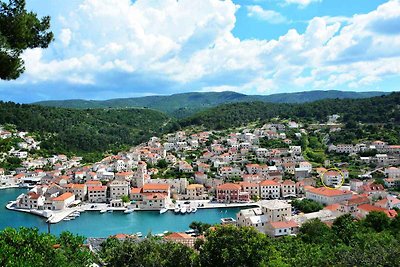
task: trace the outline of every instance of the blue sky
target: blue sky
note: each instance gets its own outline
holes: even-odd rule
[[[384,91],[397,91],[400,78],[400,0],[224,0],[68,0],[27,0],[27,7],[42,16],[49,14],[52,18],[52,29],[55,34],[55,40],[47,50],[35,49],[26,51],[23,56],[26,63],[26,72],[16,81],[0,81],[0,99],[28,103],[41,100],[58,99],[103,99],[160,94],[169,94],[193,91],[220,91],[229,90],[249,94],[270,94],[284,92],[319,90]]]

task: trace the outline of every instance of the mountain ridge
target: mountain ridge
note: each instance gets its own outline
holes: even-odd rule
[[[192,92],[168,95],[165,96],[161,95],[138,97],[128,98],[120,98],[105,100],[85,100],[81,99],[61,100],[40,101],[31,104],[38,105],[56,107],[81,109],[104,108],[126,108],[143,107],[158,110],[166,113],[175,117],[187,117],[199,111],[217,106],[223,104],[245,102],[252,102],[256,101],[276,103],[305,103],[325,99],[340,98],[338,99],[355,98],[365,98],[390,94],[390,92],[373,91],[365,92],[342,91],[336,90],[316,90],[310,91],[264,95],[248,95],[230,91],[218,92]]]

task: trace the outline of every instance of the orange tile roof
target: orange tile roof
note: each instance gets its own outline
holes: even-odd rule
[[[68,188],[75,189],[83,189],[87,186],[84,184],[68,184],[64,187]]]
[[[296,222],[292,221],[281,221],[277,222],[270,222],[270,225],[275,229],[283,228],[287,228],[298,227],[299,226]]]
[[[133,187],[135,188],[131,188],[131,194],[138,194],[142,192],[142,188],[137,188]]]
[[[105,191],[107,190],[107,186],[88,186],[88,191]]]
[[[260,182],[260,186],[275,186],[280,185],[275,181],[269,180],[265,180]]]
[[[68,192],[66,193],[65,193],[55,198],[53,198],[53,201],[64,201],[73,196],[75,196],[72,193]]]
[[[217,190],[240,190],[241,188],[241,186],[237,184],[231,183],[227,183],[217,186]]]
[[[353,194],[349,191],[344,191],[336,189],[330,189],[323,187],[319,187],[321,188],[311,188],[307,190],[312,193],[329,197],[339,196],[349,194]]]
[[[175,232],[176,233],[172,233],[164,237],[166,239],[172,239],[170,240],[179,239],[190,239],[194,238],[189,235],[185,233],[181,233]]]
[[[374,206],[370,204],[361,204],[363,205],[359,205],[358,208],[359,210],[363,210],[367,212],[375,211],[379,211],[383,212],[387,210],[385,208],[377,207],[379,206]]]
[[[166,191],[170,189],[170,185],[166,184],[144,184],[143,186],[143,190],[164,190]]]
[[[101,181],[94,180],[90,180],[86,182],[86,185],[89,185],[87,186],[92,185],[102,185]]]
[[[336,203],[337,204],[332,204],[325,207],[324,209],[332,211],[337,211],[340,207],[340,205]]]

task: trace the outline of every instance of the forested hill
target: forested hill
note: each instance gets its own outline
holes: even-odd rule
[[[200,93],[196,92],[190,93],[176,94],[168,96],[150,96],[134,98],[114,99],[101,101],[89,100],[73,100],[45,101],[34,103],[39,105],[69,108],[119,108],[142,107],[147,107],[161,111],[179,118],[191,115],[199,111],[222,104],[231,103],[256,101],[278,103],[301,103],[310,102],[323,99],[346,98],[364,98],[387,94],[384,92],[351,92],[331,90],[332,91],[314,91],[266,95],[248,95],[231,92],[208,92]]]
[[[221,129],[240,126],[255,121],[265,121],[275,117],[306,120],[311,121],[326,121],[328,115],[336,114],[340,114],[345,122],[352,121],[356,121],[366,123],[391,123],[400,124],[400,93],[391,93],[390,95],[361,99],[331,99],[316,101],[311,103],[299,104],[283,104],[258,102],[226,104],[200,112],[188,118],[181,120],[181,126],[201,125],[210,129]]]
[[[146,109],[123,109],[119,110],[113,109],[88,109],[82,110],[47,107],[43,107],[35,105],[22,105],[9,102],[0,102],[0,124],[14,124],[18,130],[26,131],[36,133],[41,137],[42,141],[41,147],[50,152],[61,153],[59,152],[69,153],[103,152],[112,149],[119,149],[123,146],[132,145],[145,141],[153,135],[159,134],[165,131],[173,130],[172,127],[177,127],[176,123],[166,115],[157,111]]]

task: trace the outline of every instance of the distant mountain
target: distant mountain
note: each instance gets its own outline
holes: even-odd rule
[[[236,103],[225,104],[199,112],[186,118],[180,120],[181,127],[194,126],[203,126],[207,129],[227,129],[233,127],[243,126],[256,121],[265,122],[273,118],[278,117],[288,119],[301,120],[311,122],[326,121],[328,115],[339,114],[344,122],[381,123],[389,123],[396,125],[400,125],[400,92],[396,92],[388,95],[359,99],[325,99],[307,103],[268,103],[264,102]]]
[[[78,100],[44,101],[33,103],[39,105],[56,107],[85,109],[90,108],[120,108],[145,107],[161,111],[173,116],[180,118],[190,116],[196,112],[222,104],[244,102],[251,102],[256,101],[278,103],[301,103],[310,102],[323,99],[365,98],[389,94],[386,92],[353,92],[330,90],[332,91],[314,91],[291,93],[287,93],[267,95],[247,95],[229,91],[221,92],[207,92],[201,93],[197,92],[177,94],[166,96],[151,96],[132,98],[124,98],[99,101],[95,100]]]

